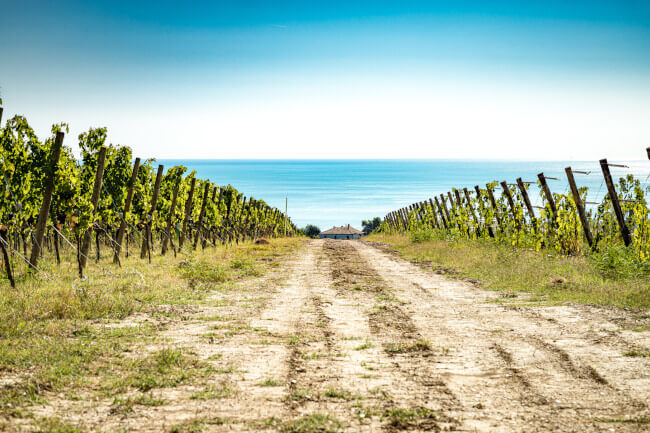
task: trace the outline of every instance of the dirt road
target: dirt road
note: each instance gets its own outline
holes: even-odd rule
[[[191,424],[206,431],[236,430],[329,431],[400,431],[539,432],[650,431],[650,358],[629,354],[648,352],[650,333],[626,330],[626,312],[589,307],[523,307],[497,293],[482,290],[469,283],[452,280],[404,261],[389,252],[358,241],[308,241],[295,256],[267,276],[247,283],[247,290],[215,294],[216,306],[201,307],[184,321],[170,323],[163,333],[170,344],[185,348],[214,363],[221,373],[210,380],[224,392],[217,399],[195,399],[197,389],[183,386],[156,391],[156,396],[168,403],[155,407],[139,406],[126,416],[116,416],[100,404],[60,406],[98,430],[163,431],[180,423],[189,432]],[[203,318],[218,315],[225,325],[218,327]],[[224,331],[211,340],[212,333]]]

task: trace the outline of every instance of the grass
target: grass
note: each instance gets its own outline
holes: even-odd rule
[[[285,424],[280,431],[283,433],[338,433],[343,431],[343,424],[338,420],[330,415],[315,413]]]
[[[624,353],[624,356],[629,357],[637,357],[650,358],[650,351],[640,351],[632,350],[634,351],[629,351]]]
[[[141,394],[134,397],[116,397],[113,402],[111,409],[111,414],[120,414],[124,415],[132,412],[135,405],[136,406],[147,406],[154,407],[161,406],[167,402],[163,399],[153,397],[151,394]]]
[[[229,397],[236,393],[234,390],[226,385],[221,385],[217,386],[213,385],[208,385],[200,391],[191,394],[190,399],[195,400],[206,400],[221,399]]]
[[[373,343],[368,341],[354,348],[354,350],[360,351],[363,350],[369,349],[374,347]]]
[[[387,410],[382,414],[381,419],[396,429],[408,429],[420,420],[427,419],[436,419],[435,413],[430,410],[425,408],[410,409],[398,408],[392,408]]]
[[[269,245],[255,245],[249,242],[233,246],[222,246],[179,252],[178,256],[152,254],[151,263],[140,259],[134,244],[130,246],[131,256],[122,258],[121,267],[114,265],[108,248],[103,247],[103,256],[99,262],[89,260],[85,280],[78,279],[74,250],[66,247],[62,251],[62,263],[58,267],[48,250],[38,266],[49,278],[44,278],[41,273],[29,273],[18,262],[14,262],[18,288],[12,290],[5,278],[0,279],[0,369],[6,377],[16,379],[0,388],[0,410],[5,416],[38,419],[30,412],[29,405],[47,404],[45,395],[70,398],[79,395],[113,399],[111,409],[117,413],[129,413],[135,406],[164,404],[149,394],[152,389],[188,384],[203,387],[201,397],[225,396],[226,390],[206,386],[206,378],[215,374],[231,372],[230,368],[220,369],[179,348],[166,347],[156,320],[187,320],[199,305],[214,306],[225,301],[207,298],[212,291],[229,291],[237,281],[262,275],[284,256],[302,244],[301,239],[273,239]],[[42,431],[80,431],[81,427],[68,425],[56,417],[33,422]],[[200,320],[220,322],[229,319],[213,314]],[[147,316],[146,322],[132,319],[134,312]],[[228,332],[241,332],[237,324],[223,328]]]
[[[393,343],[386,346],[385,351],[390,354],[407,353],[427,351],[431,350],[430,342],[423,340],[419,340],[411,343]]]
[[[260,385],[258,386],[267,387],[274,387],[283,386],[283,383],[273,378],[268,378],[258,384]]]
[[[396,249],[403,258],[416,262],[429,263],[442,272],[458,277],[478,280],[483,288],[500,291],[531,293],[547,304],[552,305],[567,303],[594,304],[627,308],[650,308],[650,276],[627,277],[616,274],[604,273],[595,262],[587,257],[566,257],[544,250],[540,252],[496,244],[487,239],[450,241],[444,240],[430,240],[414,243],[407,235],[370,235],[367,240],[385,243]]]

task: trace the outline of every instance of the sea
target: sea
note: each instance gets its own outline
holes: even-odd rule
[[[589,186],[588,202],[601,202],[607,191],[598,161],[513,161],[491,160],[248,160],[167,159],[157,161],[167,167],[181,165],[196,171],[199,178],[207,178],[219,185],[232,185],[247,196],[261,199],[284,212],[286,199],[288,215],[299,228],[311,223],[323,230],[336,226],[349,224],[361,229],[361,222],[378,216],[383,218],[388,212],[448,191],[452,188],[474,188],[475,184],[484,187],[487,182],[504,181],[515,183],[520,176],[524,182],[533,182],[529,191],[533,204],[541,205],[541,197],[536,182],[538,173],[542,172],[552,179],[547,182],[553,191],[564,193],[569,191],[564,167],[572,167],[577,186]],[[608,161],[619,165],[609,167],[613,177],[617,178],[632,173],[648,188],[650,184],[650,160],[632,161]]]

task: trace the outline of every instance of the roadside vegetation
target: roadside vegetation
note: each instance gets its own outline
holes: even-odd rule
[[[227,387],[208,383],[208,379],[226,371],[199,357],[191,350],[170,345],[161,334],[169,320],[184,320],[188,315],[222,302],[213,293],[233,290],[239,282],[264,275],[304,242],[299,238],[279,238],[263,244],[248,242],[237,245],[222,245],[205,250],[183,251],[178,255],[154,256],[151,265],[133,255],[123,259],[121,269],[114,266],[110,257],[103,258],[99,263],[89,263],[89,277],[78,279],[75,254],[63,254],[60,268],[47,279],[38,274],[25,274],[19,290],[11,289],[5,280],[0,291],[0,371],[2,382],[0,389],[0,431],[12,425],[11,418],[33,419],[42,431],[78,431],[69,426],[63,429],[61,421],[33,414],[30,408],[51,398],[82,399],[110,399],[112,412],[126,414],[136,407],[164,405],[165,401],[151,392],[159,389],[191,384],[197,387],[195,399],[221,398],[233,392]],[[209,321],[221,319],[208,316]]]
[[[621,247],[615,247],[589,255],[567,256],[547,249],[537,250],[502,244],[488,238],[472,239],[460,239],[429,231],[422,230],[409,234],[372,234],[366,240],[385,244],[398,251],[403,258],[422,264],[438,272],[455,277],[477,280],[483,288],[511,293],[526,292],[534,294],[526,301],[553,304],[569,302],[604,305],[628,308],[650,308],[650,276],[630,262],[630,254]]]

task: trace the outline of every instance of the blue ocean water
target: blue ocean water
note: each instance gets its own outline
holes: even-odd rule
[[[288,214],[297,225],[315,224],[324,230],[335,225],[350,224],[360,229],[362,220],[378,216],[382,217],[389,211],[448,191],[452,188],[472,188],[495,180],[513,182],[520,176],[525,181],[536,182],[539,171],[560,180],[548,180],[552,189],[559,192],[569,191],[564,168],[569,165],[575,170],[582,170],[590,174],[575,174],[577,185],[591,187],[588,200],[601,201],[606,191],[598,161],[581,162],[543,161],[430,160],[159,160],[167,167],[180,164],[197,171],[199,177],[208,178],[220,185],[231,184],[246,195],[263,199],[271,205],[283,209],[288,197]],[[614,177],[632,172],[647,185],[650,174],[650,161],[615,161],[629,167],[610,167]],[[539,204],[539,194],[535,183],[531,188],[531,198]]]

